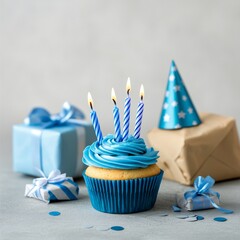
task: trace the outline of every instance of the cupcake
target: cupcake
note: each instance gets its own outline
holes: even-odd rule
[[[88,166],[83,175],[88,191],[92,205],[96,210],[107,213],[124,214],[145,211],[151,209],[155,203],[162,178],[163,172],[156,164],[158,157],[158,152],[151,148],[147,148],[143,138],[135,138],[130,135],[126,141],[116,141],[114,135],[107,135],[102,140],[101,144],[97,141],[84,149],[83,156],[83,163]]]

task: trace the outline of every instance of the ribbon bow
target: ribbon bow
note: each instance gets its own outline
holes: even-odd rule
[[[61,174],[60,170],[55,170],[51,171],[48,177],[46,177],[44,173],[39,169],[37,169],[41,174],[44,177],[34,179],[33,182],[33,188],[25,195],[29,195],[34,192],[38,191],[42,188],[48,184],[58,184],[68,179],[66,176],[66,173],[62,174]]]
[[[187,200],[189,199],[193,199],[198,196],[203,196],[207,198],[210,202],[212,205],[212,206],[221,211],[229,214],[234,212],[231,210],[225,209],[219,206],[214,202],[210,196],[215,196],[218,198],[220,198],[220,194],[219,193],[212,190],[211,189],[213,186],[215,182],[215,181],[212,177],[208,176],[205,178],[201,176],[200,176],[195,179],[194,184],[195,190],[185,192],[184,194],[184,198]]]
[[[38,171],[41,173],[43,177],[34,179],[33,182],[33,184],[39,188],[41,188],[50,183],[58,183],[62,182],[66,180],[66,173],[62,174],[61,174],[60,170],[55,170],[51,171],[48,177],[46,177],[44,173],[40,170]]]
[[[24,120],[25,124],[33,126],[37,126],[43,128],[48,128],[65,124],[66,123],[81,125],[87,125],[88,123],[82,119],[86,119],[84,114],[81,110],[65,101],[60,112],[60,113],[55,114],[51,115],[46,109],[38,107],[33,109],[32,110],[29,114],[27,118]]]

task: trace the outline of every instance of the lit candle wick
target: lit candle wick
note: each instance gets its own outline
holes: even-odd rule
[[[96,136],[99,143],[101,144],[103,137],[102,133],[98,119],[96,112],[93,108],[93,102],[92,97],[89,91],[88,94],[88,103],[91,109],[90,117],[91,117],[92,122],[95,133]]]
[[[130,93],[131,87],[130,78],[128,78],[126,86],[127,98],[125,99],[124,110],[123,128],[123,132],[122,137],[123,141],[126,141],[128,138],[129,131],[130,119],[130,113],[131,99],[129,95]]]
[[[136,117],[134,133],[134,137],[138,139],[140,136],[141,127],[143,114],[144,106],[143,98],[144,94],[144,90],[143,85],[141,85],[140,92],[140,99],[141,99],[138,105]]]
[[[112,88],[111,96],[114,103],[113,115],[114,119],[115,135],[115,139],[118,143],[119,142],[122,140],[120,124],[120,120],[119,109],[117,106],[116,99],[116,95],[114,89]]]

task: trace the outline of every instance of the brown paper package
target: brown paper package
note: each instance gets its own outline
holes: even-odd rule
[[[199,126],[177,130],[172,130],[152,129],[148,134],[148,138],[150,145],[159,151],[160,158],[158,160],[159,167],[165,171],[164,176],[165,178],[176,181],[182,184],[188,185],[192,185],[194,180],[197,176],[201,176],[205,177],[209,175],[217,181],[238,178],[240,177],[240,147],[236,124],[234,119],[230,117],[218,116],[220,115],[202,113],[200,115],[202,122]]]

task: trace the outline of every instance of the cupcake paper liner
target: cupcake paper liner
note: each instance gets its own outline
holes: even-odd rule
[[[132,213],[136,212],[145,211],[151,209],[155,204],[158,192],[163,175],[163,170],[157,175],[150,177],[133,179],[129,180],[106,180],[89,177],[83,171],[83,175],[88,191],[92,205],[95,209],[102,212],[120,214]]]

